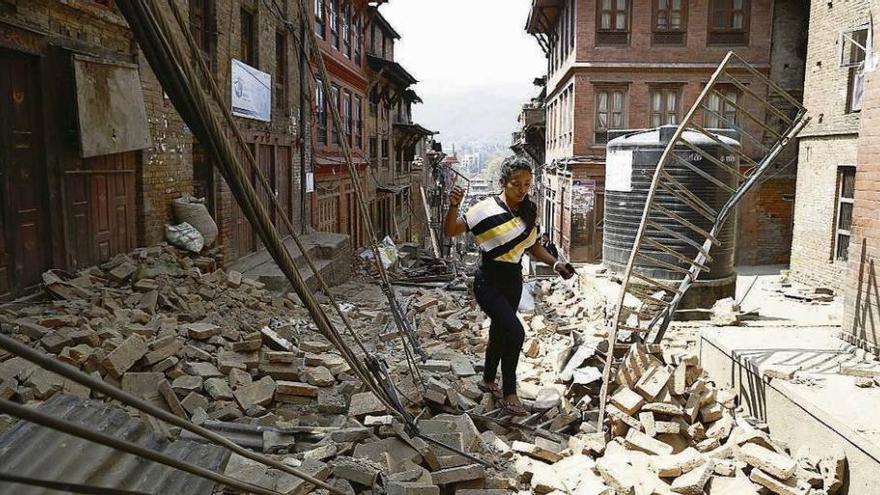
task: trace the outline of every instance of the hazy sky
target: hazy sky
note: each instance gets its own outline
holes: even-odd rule
[[[414,107],[414,118],[430,129],[441,132],[442,141],[497,136],[508,136],[514,129],[520,105],[538,92],[532,81],[546,72],[546,60],[536,41],[524,32],[524,27],[531,2],[527,0],[392,0],[379,9],[402,36],[396,45],[395,58],[420,82],[415,88],[425,103]]]

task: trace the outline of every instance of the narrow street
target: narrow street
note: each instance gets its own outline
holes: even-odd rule
[[[377,0],[0,0],[0,495],[104,494],[411,495],[872,495],[880,492],[880,300],[874,259],[879,251],[880,93],[872,35],[880,0],[838,3],[801,0]]]

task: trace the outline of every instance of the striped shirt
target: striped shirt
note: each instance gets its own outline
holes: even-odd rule
[[[528,228],[524,220],[513,213],[505,203],[497,196],[491,196],[477,203],[466,212],[464,218],[468,231],[472,233],[476,244],[487,259],[504,262],[519,263],[525,251],[533,246],[537,240],[537,227]]]

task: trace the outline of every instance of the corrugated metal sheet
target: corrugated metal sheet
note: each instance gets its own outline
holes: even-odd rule
[[[22,476],[78,483],[165,495],[180,494],[211,494],[215,485],[212,481],[60,432],[24,421],[20,421],[0,437],[0,467],[2,471]],[[221,447],[187,440],[179,440],[171,443],[159,440],[142,421],[129,415],[125,410],[96,401],[85,401],[70,395],[58,394],[40,406],[40,410],[100,432],[154,449],[172,457],[216,471],[225,464],[229,453]],[[0,482],[0,494],[33,495],[58,495],[58,491]]]

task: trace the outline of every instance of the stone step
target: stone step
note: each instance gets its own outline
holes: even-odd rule
[[[318,232],[299,237],[303,247],[328,285],[333,286],[346,282],[350,278],[351,268],[353,263],[348,235]],[[231,268],[242,272],[244,276],[264,283],[268,290],[284,292],[292,290],[292,286],[271,257],[264,249],[236,261]],[[314,292],[320,285],[317,278],[308,266],[304,256],[297,248],[292,239],[286,239],[285,245],[293,256],[295,264],[299,269],[308,287]]]

